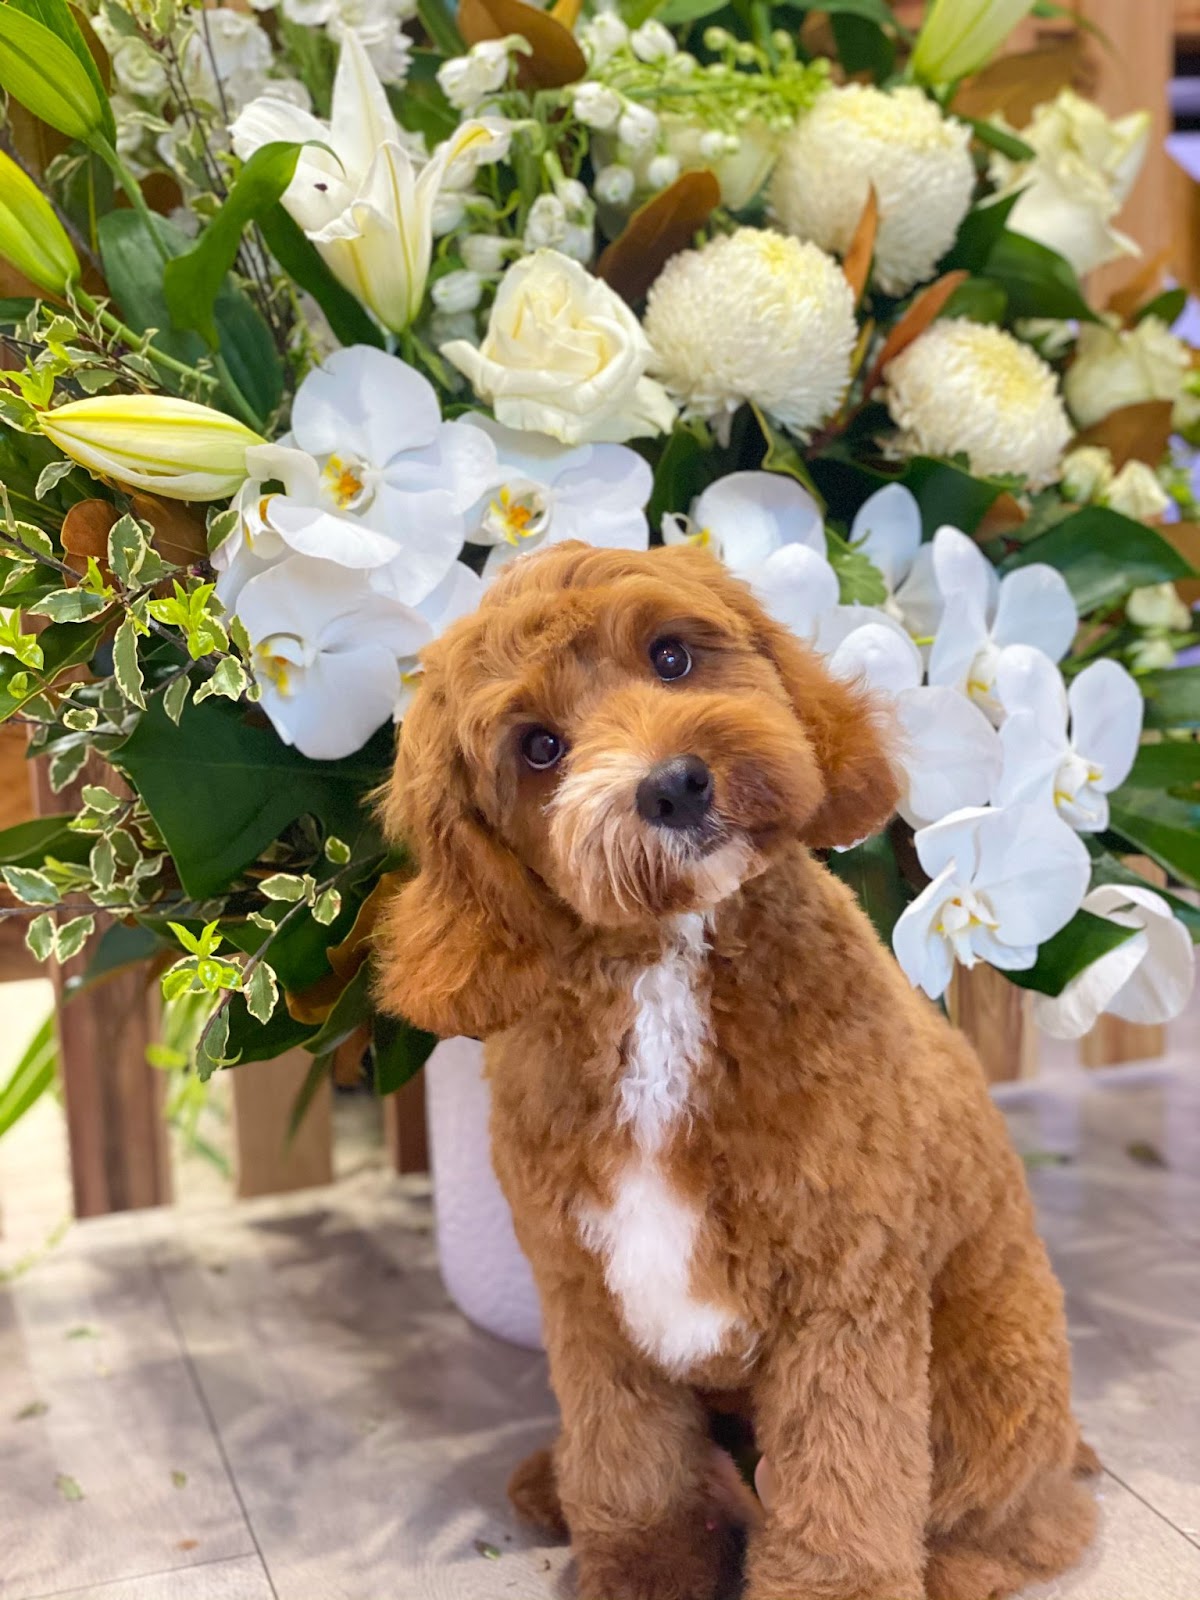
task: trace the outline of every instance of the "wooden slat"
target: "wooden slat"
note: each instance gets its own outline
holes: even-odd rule
[[[401,1174],[423,1173],[429,1170],[424,1078],[422,1073],[382,1101],[385,1137],[391,1163],[395,1171]]]
[[[333,1178],[332,1139],[332,1089],[328,1076],[320,1084],[294,1137],[289,1141],[288,1129],[293,1107],[314,1059],[299,1047],[271,1061],[249,1063],[233,1072],[233,1117],[237,1195],[243,1198],[328,1184]]]
[[[982,963],[971,969],[956,967],[947,998],[947,1010],[951,1021],[967,1036],[980,1057],[987,1080],[994,1083],[1036,1076],[1037,1066],[1037,1031],[1032,1019],[1032,999],[1030,993],[1012,984],[1002,973]]]

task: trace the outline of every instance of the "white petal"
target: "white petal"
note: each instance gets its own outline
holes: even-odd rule
[[[1144,702],[1136,681],[1118,662],[1102,659],[1085,668],[1073,681],[1068,695],[1071,717],[1071,743],[1083,759],[1102,773],[1095,783],[1102,792],[1111,792],[1128,776],[1137,752],[1143,724]]]
[[[761,562],[740,573],[750,584],[758,598],[771,615],[799,637],[810,641],[816,637],[822,617],[837,604],[839,589],[837,577],[827,560],[802,544],[788,544],[777,550]]]
[[[996,672],[996,693],[1007,714],[1023,711],[1028,712],[1046,737],[1057,737],[1065,748],[1067,721],[1067,697],[1061,674],[1052,660],[1042,651],[1027,645],[1013,645],[1003,650]]]
[[[872,621],[847,635],[828,659],[829,670],[835,675],[850,680],[859,679],[869,688],[894,696],[921,685],[923,665],[917,648],[904,633]]]
[[[693,504],[691,515],[697,529],[708,529],[717,541],[727,564],[742,576],[783,544],[799,544],[824,557],[826,550],[823,520],[815,500],[794,479],[782,474],[755,471],[731,473],[708,487]]]
[[[999,733],[1004,765],[992,797],[997,806],[1006,806],[1037,798],[1053,804],[1055,774],[1069,754],[1066,693],[1058,668],[1044,653],[1029,646],[1012,646],[1000,652],[996,672],[996,694],[1007,715]]]
[[[921,828],[963,808],[981,806],[987,801],[1000,770],[1000,748],[997,734],[979,709],[952,690],[935,687],[916,687],[899,695],[899,723],[904,736],[902,760],[909,787],[900,811],[914,828]]]
[[[894,593],[910,572],[922,539],[922,521],[919,505],[912,493],[901,484],[890,484],[871,495],[860,508],[851,526],[850,543],[863,551],[883,574],[889,593]]]
[[[385,485],[377,497],[376,508],[381,519],[396,535],[389,541],[390,555],[385,564],[375,564],[370,582],[373,589],[408,605],[419,606],[442,582],[461,552],[464,538],[464,522],[449,493],[440,491],[423,494],[398,494]]]
[[[357,177],[366,172],[381,144],[399,141],[400,133],[385,92],[363,45],[352,27],[342,33],[341,49],[333,87],[330,132],[327,138],[353,176]]]
[[[1041,1029],[1055,1038],[1076,1039],[1088,1032],[1118,994],[1135,975],[1144,962],[1149,946],[1146,934],[1139,933],[1094,961],[1066,985],[1057,997],[1037,995],[1034,1001],[1034,1019]]]
[[[963,694],[967,693],[972,665],[989,644],[986,615],[976,595],[963,591],[949,596],[936,632],[929,658],[928,675],[930,683],[953,689]]]
[[[484,580],[461,561],[456,561],[446,576],[417,609],[429,622],[435,634],[439,634],[453,622],[475,610],[484,592]]]
[[[279,480],[283,485],[285,494],[308,505],[317,505],[319,496],[320,470],[318,463],[305,451],[277,443],[248,447],[246,454],[247,469],[260,484],[269,480]]]
[[[294,693],[283,696],[268,683],[264,683],[261,705],[283,738],[313,760],[338,760],[357,751],[392,715],[399,691],[400,673],[396,658],[385,646],[371,645],[340,655],[324,656],[298,674]]]
[[[461,423],[484,432],[493,441],[498,465],[498,483],[510,476],[517,476],[548,485],[556,483],[560,473],[586,465],[594,448],[589,445],[567,447],[549,435],[509,428],[481,413],[469,413],[461,419]]]
[[[956,865],[957,875],[964,884],[974,880],[978,867],[980,830],[997,814],[985,807],[966,807],[916,832],[914,842],[921,866],[930,877],[937,877],[952,865]]]
[[[986,616],[993,606],[997,581],[994,569],[975,543],[960,531],[949,526],[943,526],[936,531],[932,544],[932,556],[934,572],[943,600],[949,600],[951,595],[968,598]]]
[[[917,639],[930,639],[936,631],[943,613],[944,604],[935,573],[932,543],[925,543],[917,550],[909,573],[894,594],[893,601],[908,631]]]
[[[838,605],[822,617],[815,647],[823,654],[830,655],[851,635],[866,626],[880,627],[897,634],[904,642],[912,643],[911,636],[901,622],[888,611],[860,603]],[[918,651],[918,664],[922,675],[924,668]]]
[[[461,420],[440,424],[432,442],[421,448],[406,449],[393,457],[384,474],[387,487],[407,494],[425,494],[438,491],[447,493],[457,511],[466,512],[497,482],[498,470],[494,446],[484,431]]]
[[[597,510],[642,512],[653,490],[653,474],[648,464],[636,451],[619,444],[599,444],[591,447],[587,462],[564,464],[557,480],[558,492],[566,501],[584,506],[590,503]]]
[[[365,569],[377,567],[394,558],[397,549],[395,541],[387,535],[373,530],[360,520],[299,503],[282,494],[271,497],[268,506],[269,523],[291,549],[299,554],[337,563],[343,567]]]
[[[1078,626],[1078,612],[1065,579],[1053,568],[1043,563],[1034,563],[1009,574],[1001,580],[995,620],[992,631],[996,644],[1002,648],[1014,644],[1031,645],[1041,650],[1053,661],[1059,661],[1071,646]]]
[[[953,970],[953,957],[948,941],[934,930],[944,904],[953,892],[956,881],[955,869],[952,863],[942,871],[903,912],[893,928],[892,945],[899,965],[914,987],[920,987],[933,999],[939,998],[948,986]]]
[[[979,834],[979,863],[974,886],[987,895],[998,919],[998,936],[1008,945],[1040,944],[1058,932],[1081,906],[1090,874],[1090,857],[1076,833],[1051,810],[1039,805],[1013,806],[995,812]]]
[[[317,457],[350,453],[381,469],[400,451],[425,447],[434,441],[442,421],[436,394],[427,380],[407,364],[375,347],[358,345],[337,350],[302,380],[293,405],[292,426],[298,447]]]
[[[1168,902],[1151,890],[1138,886],[1102,885],[1091,892],[1084,901],[1085,908],[1114,920],[1141,927],[1149,946],[1144,960],[1105,1009],[1117,1016],[1134,1023],[1159,1023],[1171,1020],[1182,1012],[1192,992],[1195,968],[1195,951],[1188,929],[1174,915]]]

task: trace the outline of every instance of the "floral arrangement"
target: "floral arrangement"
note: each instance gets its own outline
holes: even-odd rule
[[[23,723],[64,810],[0,837],[2,874],[39,958],[92,952],[85,984],[132,960],[157,960],[166,997],[207,996],[198,1072],[306,1046],[319,1076],[339,1047],[370,1048],[383,1093],[417,1069],[432,1041],[372,1009],[367,954],[378,903],[405,862],[379,836],[370,807],[428,643],[516,556],[565,538],[630,549],[685,539],[707,545],[840,674],[864,678],[892,701],[905,741],[902,817],[829,864],[857,890],[911,981],[940,998],[956,967],[986,963],[1033,990],[1046,1028],[1077,1036],[1105,1009],[1142,1021],[1174,1016],[1188,998],[1200,912],[1171,888],[1200,888],[1200,668],[1175,665],[1197,631],[1173,584],[1192,575],[1167,522],[1190,512],[1185,449],[1200,438],[1196,356],[1170,330],[1184,298],[1144,277],[1108,308],[1089,302],[1080,275],[1135,249],[1113,226],[1144,153],[1147,118],[1107,119],[1043,59],[1019,106],[987,62],[1034,0],[935,0],[914,38],[881,0],[764,6],[756,0],[558,0],[552,11],[508,0],[254,0],[253,12],[159,0],[11,0],[0,9],[0,80],[9,98],[0,164],[3,371],[0,392],[0,715]],[[1151,857],[1169,883],[1151,890],[1126,860]]]

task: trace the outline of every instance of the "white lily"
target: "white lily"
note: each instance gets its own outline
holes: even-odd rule
[[[915,828],[921,828],[961,809],[985,804],[1000,773],[1001,757],[997,733],[980,710],[953,689],[923,685],[923,661],[911,638],[894,627],[873,621],[852,630],[828,657],[827,666],[837,676],[858,681],[892,700],[901,737],[898,762],[906,784],[899,808],[900,814]]]
[[[931,638],[941,617],[942,601],[933,569],[932,544],[922,543],[922,519],[917,499],[902,484],[889,484],[872,494],[860,508],[851,525],[849,543],[869,557],[882,576],[888,593],[883,608],[917,638]]]
[[[839,582],[827,558],[823,518],[817,502],[800,484],[786,475],[760,471],[734,472],[710,485],[693,503],[687,518],[669,514],[663,517],[662,532],[665,544],[691,542],[714,552],[735,574],[748,582],[769,612],[800,637],[815,642],[822,620],[838,606]]]
[[[1083,670],[1066,690],[1059,669],[1040,651],[1018,645],[1005,651],[997,669],[996,692],[1006,714],[999,736],[1004,757],[1002,773],[992,799],[1001,806],[1030,800],[1054,805],[1065,822],[1080,831],[1097,832],[1108,827],[1109,809],[1108,794],[1124,781],[1133,764],[1142,731],[1144,701],[1134,678],[1113,660],[1099,660]]]
[[[357,751],[392,715],[401,690],[401,660],[410,660],[433,636],[432,624],[415,609],[373,592],[364,573],[305,556],[291,555],[247,582],[239,597],[238,614],[252,643],[252,668],[262,691],[261,705],[282,739],[315,760],[335,760]]]
[[[431,262],[435,203],[444,186],[460,186],[464,170],[504,157],[510,140],[507,123],[484,119],[465,121],[422,167],[410,152],[411,136],[400,130],[366,49],[352,28],[345,30],[333,90],[330,123],[268,94],[258,97],[240,113],[230,130],[234,149],[243,160],[267,143],[279,140],[304,142],[293,178],[282,204],[316,247],[335,276],[386,328],[404,331],[420,312]]]
[[[468,425],[484,432],[494,446],[498,465],[494,481],[466,517],[466,539],[471,543],[491,546],[484,569],[485,579],[520,554],[567,539],[579,539],[603,548],[641,550],[648,548],[649,530],[644,509],[653,487],[653,473],[642,457],[622,444],[602,444],[566,447],[547,435],[508,428],[484,416],[473,413]]]
[[[1049,807],[1025,806],[1001,809],[968,808],[953,814],[914,835],[919,861],[932,881],[902,914],[893,931],[893,949],[907,977],[934,999],[947,988],[956,961],[969,968],[982,960],[1002,970],[1025,970],[1035,964],[1039,945],[1059,931],[1077,911],[1086,891],[1090,869],[1088,853],[1077,835]]]
[[[1056,1038],[1075,1039],[1088,1032],[1102,1012],[1136,1023],[1152,1024],[1168,1022],[1181,1014],[1190,996],[1195,976],[1195,953],[1190,934],[1161,896],[1143,886],[1101,885],[1091,891],[1084,899],[1082,908],[1117,924],[1139,930],[1123,943],[1097,959],[1067,984],[1058,997],[1035,996],[1034,1015],[1038,1026]]]
[[[293,403],[291,443],[254,446],[247,462],[256,484],[242,496],[240,526],[213,559],[228,575],[221,588],[221,600],[231,605],[248,573],[246,555],[260,562],[278,557],[280,547],[371,573],[371,587],[413,606],[424,600],[444,578],[461,551],[465,530],[464,515],[496,477],[496,450],[485,431],[464,422],[443,422],[436,394],[426,378],[398,359],[367,345],[339,349],[302,381]],[[283,482],[283,493],[265,493],[263,487],[270,480]]]
[[[1032,563],[1000,579],[975,543],[956,529],[945,527],[937,531],[933,543],[933,568],[945,606],[929,658],[929,682],[954,688],[969,696],[997,724],[1004,712],[995,690],[996,674],[1004,649],[1019,644],[1034,646],[1056,663],[1069,649],[1079,623],[1075,604],[1063,576],[1045,563]]]
[[[481,599],[485,585],[479,575],[460,561],[456,561],[438,587],[416,608],[430,626],[432,638],[436,638],[453,622],[473,611]],[[393,713],[395,721],[401,721],[411,702],[423,670],[418,654],[428,640],[422,642],[399,661],[400,685]]]

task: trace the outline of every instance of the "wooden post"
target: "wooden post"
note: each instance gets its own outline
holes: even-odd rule
[[[988,1081],[994,1083],[1034,1077],[1037,1071],[1037,1033],[1032,1017],[1032,998],[1029,992],[1011,983],[1001,972],[982,963],[970,969],[956,966],[947,998],[947,1010],[951,1021],[967,1036],[980,1058]]]
[[[393,1169],[400,1174],[424,1173],[429,1170],[424,1076],[419,1074],[398,1090],[382,1099],[385,1139]]]
[[[333,1179],[332,1138],[332,1087],[328,1074],[318,1087],[293,1138],[289,1141],[288,1130],[295,1102],[315,1059],[306,1051],[298,1047],[273,1060],[249,1063],[232,1071],[233,1124],[235,1149],[236,1193],[241,1198],[283,1192],[326,1184]]]

